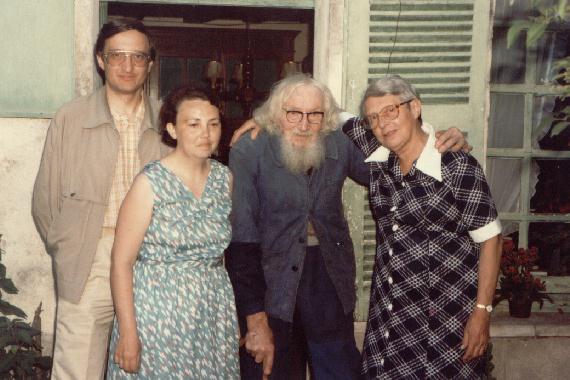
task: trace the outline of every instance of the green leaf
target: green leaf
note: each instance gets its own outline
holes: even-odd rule
[[[550,133],[551,136],[553,137],[559,134],[565,130],[569,125],[570,127],[570,122],[564,121],[565,122],[560,122],[555,125],[552,129]]]
[[[31,346],[33,346],[33,342],[32,335],[25,331],[21,330],[17,330],[15,333],[16,338],[21,342],[22,342],[26,345]]]
[[[541,23],[535,23],[528,29],[527,36],[527,41],[526,39],[527,46],[529,46],[535,43],[542,37],[547,27],[547,23],[543,22]]]
[[[564,20],[566,16],[566,14],[567,0],[559,0],[558,9],[558,15],[562,21],[563,20]]]
[[[18,290],[11,279],[5,278],[4,279],[0,279],[0,289],[4,290],[6,293],[11,294],[17,294]]]
[[[15,315],[22,318],[27,318],[27,316],[25,312],[19,308],[10,304],[10,303],[0,299],[0,312],[4,315],[6,316],[11,315]]]
[[[52,367],[52,358],[48,356],[43,356],[35,359],[34,365],[40,368],[45,369],[51,369]]]
[[[531,28],[535,24],[531,21],[525,20],[516,20],[510,25],[507,35],[507,48],[511,48],[514,44],[522,30]]]
[[[533,131],[533,139],[539,133],[545,129],[550,127],[554,120],[554,119],[553,115],[549,114],[545,116],[544,116],[539,124],[536,125]]]

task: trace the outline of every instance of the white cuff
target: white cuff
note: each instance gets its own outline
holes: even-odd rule
[[[468,232],[470,236],[474,242],[479,243],[483,242],[501,233],[502,229],[501,223],[500,223],[499,219],[495,219],[494,221],[478,229]]]
[[[339,113],[339,128],[343,128],[342,127],[348,120],[353,118],[357,116],[353,114],[345,111]]]

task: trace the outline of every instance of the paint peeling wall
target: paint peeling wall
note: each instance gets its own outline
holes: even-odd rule
[[[51,352],[55,306],[54,288],[50,257],[45,253],[44,246],[36,232],[31,215],[31,194],[40,159],[49,120],[43,119],[0,119],[0,184],[1,188],[0,205],[0,232],[3,236],[5,253],[1,260],[7,268],[7,276],[11,278],[16,286],[20,290],[19,294],[10,296],[3,294],[5,298],[26,312],[31,323],[35,310],[42,302],[42,329],[44,333],[42,338],[45,352]]]

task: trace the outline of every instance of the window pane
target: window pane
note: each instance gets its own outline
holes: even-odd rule
[[[539,255],[539,263],[538,261],[539,270],[546,271],[549,276],[566,276],[570,275],[570,223],[531,223],[529,226],[529,247],[537,247]]]
[[[491,93],[491,97],[489,125],[489,133],[488,146],[491,148],[523,148],[524,119],[524,96],[517,94],[507,94]]]
[[[524,19],[528,13],[527,11],[530,7],[530,0],[496,0],[495,11],[495,22],[499,22],[505,24],[510,22],[515,19]]]
[[[524,83],[525,77],[525,69],[526,53],[525,46],[526,34],[523,30],[519,35],[513,46],[507,49],[507,39],[506,39],[508,27],[495,27],[493,34],[491,77],[491,83],[510,84],[515,84]]]
[[[160,98],[164,97],[173,89],[182,83],[183,67],[184,63],[183,58],[171,57],[161,57],[159,62],[160,68],[159,78]]]
[[[570,213],[570,160],[553,160],[542,159],[540,160],[533,160],[531,167],[531,197],[530,206],[531,212],[538,213]]]
[[[558,59],[566,57],[569,53],[570,36],[568,32],[548,32],[538,41],[537,52],[537,73],[536,84],[550,84],[558,72],[558,70],[555,70],[554,65]]]
[[[570,97],[563,100],[550,96],[534,97],[533,118],[533,137],[532,144],[534,148],[539,148],[545,150],[549,150],[566,151],[570,150],[570,126],[561,131],[556,130],[557,125],[549,122],[541,123],[545,119],[554,115],[559,116],[558,113],[570,105]]]
[[[521,170],[522,164],[520,159],[500,158],[489,158],[487,161],[487,178],[493,198],[499,212],[520,212],[520,188]]]

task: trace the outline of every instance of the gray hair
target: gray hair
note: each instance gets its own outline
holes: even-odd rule
[[[401,101],[405,102],[409,100],[416,99],[421,100],[419,94],[413,85],[398,75],[388,75],[375,81],[369,85],[365,92],[362,100],[360,104],[360,111],[362,116],[364,116],[364,104],[368,98],[375,97],[380,97],[388,95],[395,95],[399,96]]]
[[[253,114],[255,122],[263,129],[273,134],[280,133],[279,116],[283,112],[282,107],[287,100],[296,89],[302,86],[311,86],[317,88],[321,93],[323,97],[323,109],[324,115],[322,133],[327,133],[338,128],[338,122],[340,110],[331,92],[328,87],[311,77],[304,74],[298,74],[287,77],[276,83],[272,86],[269,97],[260,107],[255,110]]]

